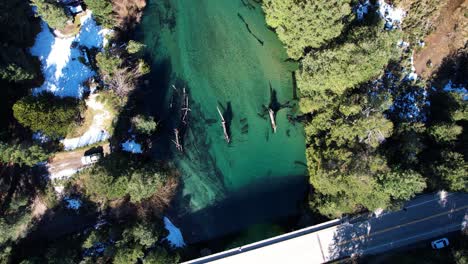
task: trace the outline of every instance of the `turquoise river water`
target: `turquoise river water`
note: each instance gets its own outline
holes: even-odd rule
[[[296,214],[307,193],[304,138],[302,125],[294,120],[297,110],[292,74],[298,65],[288,61],[285,50],[273,31],[267,28],[261,7],[251,0],[150,0],[139,30],[139,36],[147,46],[152,64],[151,91],[145,94],[145,107],[161,120],[161,133],[154,141],[154,155],[169,157],[180,171],[182,182],[181,190],[175,199],[170,214],[188,242],[198,242],[241,230],[255,224],[275,221]],[[217,106],[223,114],[231,141],[228,145],[225,139]],[[183,119],[184,86],[188,95],[190,109],[184,124]],[[183,152],[178,151],[173,143],[175,128],[179,129]],[[273,109],[276,114],[277,132],[273,133],[267,108]]]

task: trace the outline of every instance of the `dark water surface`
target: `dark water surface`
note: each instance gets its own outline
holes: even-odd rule
[[[147,46],[152,63],[151,91],[145,95],[145,107],[161,120],[161,133],[154,141],[154,155],[172,158],[182,176],[182,190],[174,202],[174,222],[181,228],[187,242],[195,242],[210,239],[245,228],[252,224],[273,221],[296,213],[306,193],[305,143],[302,124],[287,119],[295,116],[296,103],[293,99],[293,86],[292,73],[298,65],[286,61],[287,55],[276,35],[266,27],[261,7],[250,0],[150,0],[138,34]],[[189,95],[189,112],[186,126],[182,121],[181,112],[184,86]],[[184,153],[179,152],[171,141],[174,137],[174,128],[178,128],[183,139]],[[230,145],[225,141],[217,107],[221,110],[226,121],[231,138]],[[277,132],[273,133],[265,106],[276,111]]]

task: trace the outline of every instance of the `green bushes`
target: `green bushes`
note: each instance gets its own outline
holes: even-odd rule
[[[16,102],[13,108],[13,113],[18,122],[24,126],[29,128],[34,131],[40,131],[46,135],[54,139],[64,137],[67,135],[70,125],[78,120],[80,112],[80,103],[73,98],[62,98],[56,97],[52,94],[48,93],[43,93],[37,96],[27,96]]]
[[[66,25],[66,24],[69,19],[66,14],[64,9],[57,1],[49,0],[32,0],[32,4],[37,7],[37,12],[39,16],[41,16],[44,21],[46,21],[49,26],[54,29],[63,29]]]

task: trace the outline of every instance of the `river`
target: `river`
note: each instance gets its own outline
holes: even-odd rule
[[[267,28],[261,7],[251,0],[150,0],[144,14],[138,33],[139,37],[147,46],[152,66],[150,90],[145,92],[143,107],[160,119],[160,133],[153,139],[154,156],[170,158],[181,173],[181,190],[172,203],[171,218],[182,229],[185,239],[190,243],[208,240],[261,223],[271,223],[298,213],[307,192],[304,131],[300,122],[294,121],[297,109],[292,74],[297,67],[296,63],[288,62],[285,50],[273,31]],[[184,87],[189,98],[187,119],[184,125],[182,109],[184,98]],[[222,112],[231,141],[226,143],[217,106]],[[274,134],[269,120],[268,108],[275,110],[277,130]],[[183,152],[176,150],[174,128],[179,128]]]

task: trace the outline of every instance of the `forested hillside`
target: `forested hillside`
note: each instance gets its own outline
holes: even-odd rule
[[[6,0],[0,2],[0,85],[3,91],[0,106],[0,263],[135,263],[144,259],[144,263],[176,263],[179,257],[165,237],[169,234],[164,227],[169,220],[163,217],[164,209],[168,206],[178,184],[177,176],[173,169],[163,162],[157,162],[141,155],[128,153],[119,141],[131,131],[133,139],[137,138],[143,142],[157,131],[154,117],[141,113],[135,113],[132,107],[127,105],[129,95],[136,89],[150,69],[143,57],[145,45],[130,39],[131,30],[139,21],[145,1],[120,1],[118,8],[110,0],[68,1],[36,0]],[[110,155],[104,155],[103,146],[109,148],[108,137],[107,128],[110,133],[120,120],[128,120],[124,127],[116,133],[116,146],[121,146]],[[53,162],[70,156],[74,159],[63,161],[58,167],[74,163],[77,169],[63,169],[54,175]],[[99,163],[93,168],[82,159],[88,153],[100,155]],[[70,177],[82,170],[80,175]],[[111,30],[119,33],[110,35]],[[126,115],[118,116],[121,111]]]
[[[301,65],[296,74],[298,87],[301,93],[300,108],[306,118],[307,154],[310,182],[313,187],[310,204],[312,209],[331,217],[368,210],[391,208],[421,192],[438,190],[467,191],[467,114],[466,90],[446,89],[448,81],[458,87],[467,86],[467,54],[465,49],[446,58],[445,63],[436,74],[427,79],[418,78],[412,67],[412,50],[418,47],[418,42],[433,29],[431,16],[436,16],[443,4],[436,1],[395,1],[395,5],[404,3],[410,6],[407,13],[382,1],[374,2],[309,0],[301,1],[265,0],[263,5],[268,25],[275,29],[292,59],[298,59]]]

